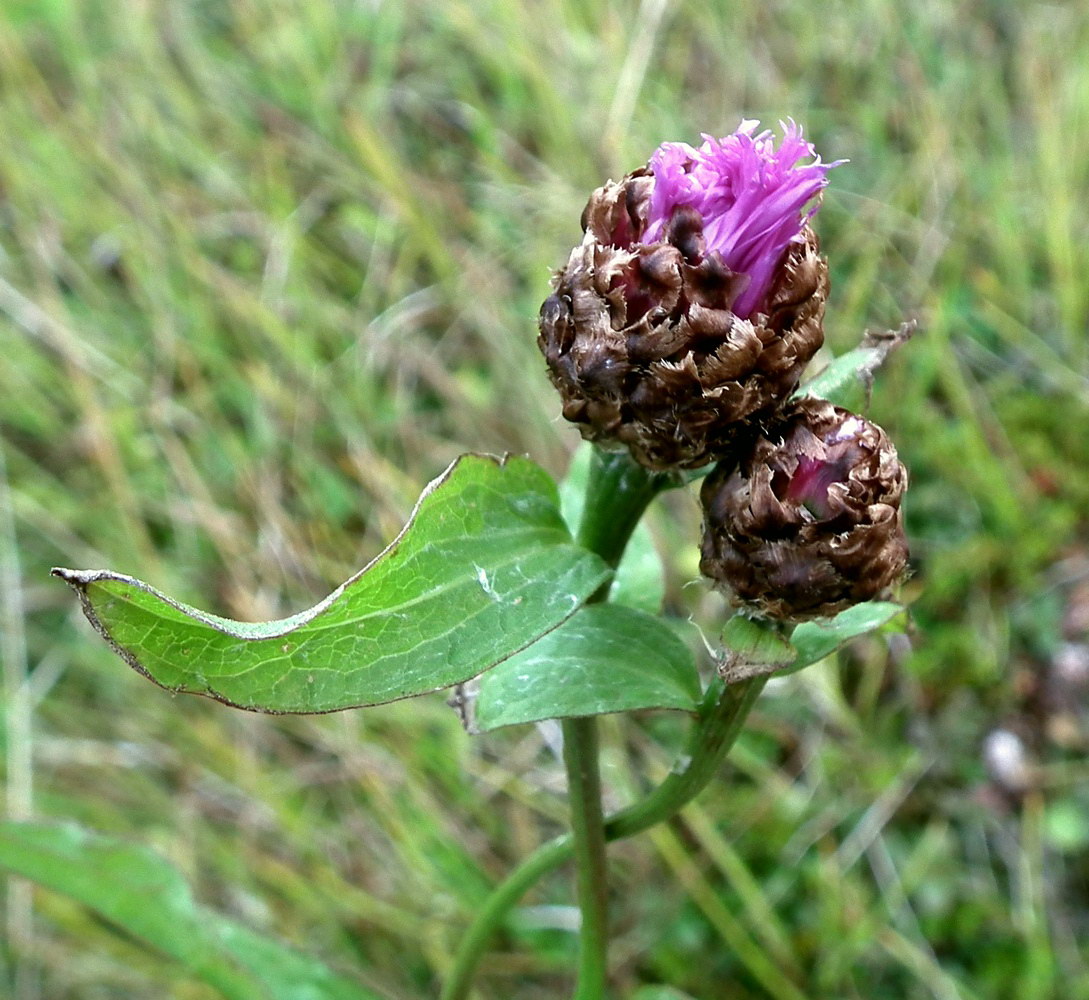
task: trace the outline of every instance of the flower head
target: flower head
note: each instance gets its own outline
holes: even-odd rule
[[[718,251],[729,270],[746,276],[749,282],[732,306],[735,314],[744,319],[763,303],[789,244],[798,241],[805,226],[819,206],[813,201],[827,184],[827,172],[844,161],[824,164],[795,122],[779,123],[785,134],[777,150],[770,129],[754,134],[760,122],[745,119],[734,133],[719,140],[705,134],[703,144],[697,149],[685,143],[664,142],[650,159],[649,170],[654,179],[643,242],[652,243],[662,238],[679,208],[695,209],[701,219],[706,253]],[[803,158],[812,158],[811,163],[799,165]]]
[[[731,593],[737,602],[777,619],[796,620],[829,615],[874,597],[903,575],[908,557],[899,502],[907,484],[907,475],[889,439],[879,426],[823,400],[803,399],[792,403],[756,441],[740,463],[721,464],[706,480],[700,494],[705,513],[701,571]]]
[[[829,274],[809,222],[815,208],[807,207],[825,186],[827,169],[792,122],[777,149],[768,132],[756,133],[756,122],[743,122],[738,132],[719,141],[708,137],[699,150],[682,143],[663,143],[647,165],[593,192],[582,215],[584,236],[554,280],[555,291],[541,306],[539,345],[564,403],[563,412],[590,441],[627,446],[638,461],[654,469],[694,468],[731,453],[749,421],[769,418],[786,402],[823,339],[822,321]]]

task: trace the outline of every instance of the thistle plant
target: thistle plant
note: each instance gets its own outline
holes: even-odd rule
[[[371,563],[310,609],[280,621],[240,623],[188,607],[132,577],[105,570],[53,570],[75,590],[94,629],[130,666],[169,691],[199,694],[237,708],[274,713],[318,713],[370,706],[448,689],[469,733],[560,719],[572,830],[529,855],[496,889],[467,928],[442,1000],[467,997],[478,962],[513,906],[546,872],[572,861],[581,919],[573,995],[581,1000],[609,997],[607,844],[669,819],[714,779],[768,677],[802,669],[859,634],[894,626],[903,609],[890,598],[908,563],[900,507],[907,477],[885,432],[838,404],[853,400],[888,351],[911,331],[871,338],[803,384],[802,374],[821,346],[829,276],[812,225],[830,170],[791,121],[779,139],[745,120],[733,134],[695,146],[665,142],[642,167],[593,191],[582,217],[584,235],[556,276],[540,312],[539,344],[566,416],[587,441],[563,487],[526,457],[463,456],[426,488],[404,530]],[[227,997],[374,997],[350,976],[283,949],[188,903],[180,879],[161,859],[102,837],[34,824],[11,825],[0,843],[0,865],[64,891],[186,966]],[[704,513],[701,570],[738,610],[724,623],[719,657],[701,672],[693,651],[660,615],[654,597],[625,582],[625,561],[647,509],[664,490],[690,488],[694,468],[709,472],[700,490]],[[674,710],[690,717],[686,750],[663,784],[613,815],[603,815],[596,715],[650,709]],[[125,882],[151,865],[151,884]],[[150,905],[121,905],[130,889]],[[197,943],[179,947],[181,929]]]

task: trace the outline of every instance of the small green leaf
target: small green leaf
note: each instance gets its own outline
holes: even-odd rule
[[[69,826],[9,822],[0,824],[0,867],[78,901],[115,926],[181,964],[192,977],[211,986],[229,1000],[381,1000],[378,996],[354,981],[336,974],[317,960],[294,951],[196,903],[187,883],[168,862],[151,850]]]
[[[656,615],[661,609],[665,593],[664,567],[646,523],[642,521],[634,530],[618,566],[609,595],[609,602],[622,604]],[[565,520],[573,534],[577,530],[583,507],[594,449],[592,444],[584,441],[572,458],[567,474],[560,486],[561,509]]]
[[[897,331],[887,331],[875,334],[867,332],[860,346],[836,358],[814,377],[802,384],[795,395],[821,398],[851,410],[863,410],[867,404],[875,373],[891,352],[909,339],[916,330],[915,322],[904,323]]]
[[[741,613],[735,614],[723,628],[721,640],[736,662],[725,661],[719,668],[728,684],[746,677],[771,673],[784,677],[828,656],[849,640],[885,626],[905,609],[896,603],[875,601],[860,604],[847,609],[830,619],[806,622],[793,627],[763,619],[752,619]]]
[[[649,614],[617,604],[595,604],[583,608],[563,625],[481,677],[471,726],[478,731],[552,718],[584,716],[641,709],[660,708],[695,711],[700,697],[700,683],[691,652],[667,625]]]
[[[770,666],[792,663],[797,651],[785,635],[782,626],[764,619],[754,619],[738,612],[724,625],[720,639],[727,648],[748,664]]]
[[[797,395],[824,399],[851,410],[864,408],[867,396],[867,387],[860,373],[866,371],[877,355],[874,349],[856,348],[841,355],[828,364],[820,373],[799,388]]]
[[[573,544],[559,512],[556,486],[544,471],[525,458],[498,459],[470,454],[459,459],[424,491],[408,524],[390,546],[360,572],[312,608],[283,620],[253,624],[231,621],[181,604],[138,580],[108,571],[53,570],[78,591],[87,617],[112,648],[134,668],[168,690],[205,695],[239,708],[269,712],[316,713],[377,704],[441,689],[468,680],[525,647],[569,617],[610,575],[601,558]]]
[[[872,601],[860,604],[842,611],[832,619],[802,623],[795,628],[790,641],[797,651],[797,655],[789,665],[777,673],[781,676],[795,672],[828,656],[850,640],[885,626],[905,610],[897,603]]]

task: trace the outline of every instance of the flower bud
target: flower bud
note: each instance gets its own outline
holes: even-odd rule
[[[539,344],[563,401],[563,413],[590,440],[627,446],[639,462],[653,469],[694,468],[730,451],[742,421],[771,413],[794,391],[804,367],[823,342],[822,320],[829,276],[809,221],[832,164],[823,164],[793,122],[776,150],[769,131],[754,135],[757,122],[745,121],[735,133],[719,141],[708,136],[698,149],[682,143],[663,143],[646,166],[594,191],[583,213],[584,238],[554,280],[554,293],[541,306]]]
[[[904,575],[908,553],[900,506],[908,475],[882,428],[829,402],[807,398],[793,402],[756,440],[740,463],[721,463],[706,480],[700,493],[705,516],[700,570],[733,595],[736,602],[774,619],[794,621],[831,615],[877,596]]]

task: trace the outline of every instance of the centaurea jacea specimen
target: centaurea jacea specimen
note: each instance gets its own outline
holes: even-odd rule
[[[594,191],[583,213],[584,238],[555,279],[555,291],[541,307],[539,343],[564,404],[564,417],[578,424],[584,437],[606,446],[626,445],[639,463],[653,469],[696,468],[729,452],[747,420],[774,412],[796,387],[805,366],[823,342],[822,320],[829,276],[809,222],[833,164],[823,164],[794,122],[783,126],[784,137],[777,147],[769,131],[756,133],[757,122],[744,120],[736,132],[720,140],[707,136],[699,149],[682,143],[663,143],[645,166]]]
[[[578,516],[559,510],[557,483],[529,459],[465,455],[424,490],[409,522],[383,553],[312,608],[282,620],[245,624],[193,609],[128,576],[105,570],[54,570],[77,591],[91,624],[128,664],[173,692],[191,692],[254,711],[312,713],[383,704],[474,679],[476,692],[459,691],[453,702],[470,732],[553,718],[561,723],[572,832],[544,844],[501,883],[479,909],[454,959],[441,1000],[466,1000],[476,965],[504,916],[533,882],[568,858],[574,859],[581,922],[575,1000],[600,1000],[609,988],[606,844],[668,820],[714,778],[771,670],[799,669],[824,657],[842,641],[887,623],[901,609],[887,602],[816,624],[804,622],[876,597],[903,574],[907,556],[898,504],[907,478],[885,434],[863,418],[815,398],[791,401],[804,366],[820,345],[828,272],[809,225],[828,171],[792,122],[779,145],[752,121],[728,137],[693,146],[668,142],[640,169],[595,191],[583,216],[584,233],[541,311],[540,342],[567,415],[598,447],[567,485],[583,497]],[[744,644],[727,625],[719,673],[704,687],[694,657],[671,626],[623,593],[623,556],[646,509],[658,492],[685,484],[672,470],[714,461],[720,461],[703,486],[705,526],[701,568],[739,604]],[[640,801],[608,817],[602,804],[595,715],[657,708],[679,709],[693,719],[684,754],[665,780]],[[795,995],[798,989],[765,961],[750,968],[770,994]],[[866,378],[889,350],[868,345],[840,368]],[[329,974],[315,965],[312,994],[332,998]],[[825,372],[806,393],[836,393],[836,378]],[[88,883],[78,855],[69,858],[81,894]],[[37,872],[55,885],[54,855]],[[139,935],[146,926],[136,912],[127,928]],[[335,995],[364,995],[350,984]]]

